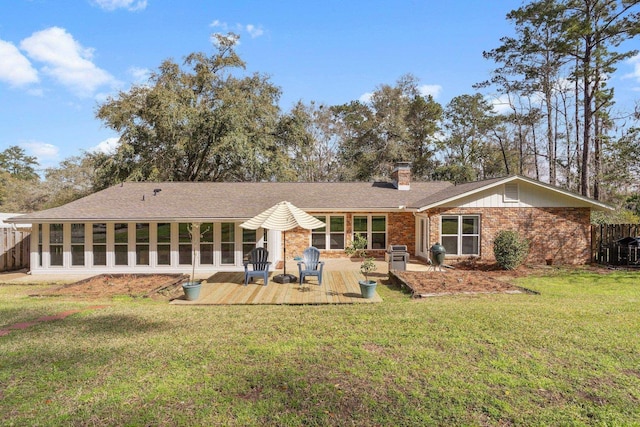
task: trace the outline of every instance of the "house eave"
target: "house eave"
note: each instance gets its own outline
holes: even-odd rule
[[[521,181],[548,190],[556,192],[565,196],[579,200],[584,203],[588,204],[590,208],[598,210],[605,210],[614,211],[615,207],[605,203],[579,195],[563,189],[518,175],[514,175],[492,183],[458,195],[444,199],[428,205],[417,207],[416,211],[419,213],[453,202],[462,198],[467,197],[510,182],[517,181]]]
[[[192,223],[197,222],[201,223],[208,222],[235,222],[248,220],[250,217],[165,217],[120,217],[119,218],[89,217],[57,218],[53,217],[31,218],[16,218],[12,220],[7,220],[5,222],[27,224],[77,223],[111,223],[126,222],[131,223],[135,222],[142,223],[152,222],[154,223],[173,222]],[[373,213],[415,212],[415,209],[408,208],[403,206],[393,208],[389,207],[381,208],[374,207],[364,208],[352,208],[348,209],[340,208],[305,208],[304,211],[311,213]]]

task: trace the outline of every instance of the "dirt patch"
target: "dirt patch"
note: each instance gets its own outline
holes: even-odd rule
[[[454,269],[446,268],[441,271],[428,271],[424,272],[406,271],[394,272],[399,280],[394,280],[402,286],[406,286],[415,297],[423,297],[456,294],[502,293],[518,293],[528,291],[509,282],[516,278],[534,274],[538,272],[525,267],[512,271],[501,270],[496,264],[475,264],[471,266],[464,264],[453,265]]]
[[[187,280],[188,276],[180,274],[103,274],[71,284],[51,288],[32,296],[67,296],[90,299],[99,298],[108,298],[116,296],[147,297],[163,300],[167,300],[183,293],[180,286],[183,281]]]

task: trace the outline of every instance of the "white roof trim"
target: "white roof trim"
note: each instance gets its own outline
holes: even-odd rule
[[[605,203],[576,194],[563,189],[528,178],[522,176],[514,175],[481,187],[437,202],[418,208],[416,212],[422,212],[429,209],[440,206],[471,195],[508,183],[515,181],[522,181],[545,189],[550,190],[581,201],[595,207],[605,210],[615,210],[614,207]]]

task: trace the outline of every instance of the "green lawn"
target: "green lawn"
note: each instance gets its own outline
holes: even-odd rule
[[[0,337],[0,425],[465,425],[640,425],[640,286],[638,273],[595,274],[586,272],[563,272],[547,277],[528,278],[518,283],[541,294],[441,297],[415,301],[394,288],[377,287],[385,303],[348,306],[238,306],[184,307],[142,300],[120,299],[108,301],[109,308],[87,311]],[[26,296],[34,287],[2,285],[0,289],[0,327],[97,303]]]

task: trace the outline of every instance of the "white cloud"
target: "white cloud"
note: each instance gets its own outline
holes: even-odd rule
[[[0,81],[4,81],[15,87],[27,85],[33,83],[39,82],[38,74],[29,61],[12,43],[0,40]]]
[[[371,102],[373,95],[373,93],[369,92],[367,92],[363,94],[357,99],[362,103],[367,104]]]
[[[633,71],[630,73],[623,75],[622,79],[634,79],[639,82],[640,82],[640,54],[639,54],[629,58],[626,62],[629,64],[633,67]]]
[[[513,108],[512,110],[511,104],[509,100],[508,95],[503,94],[499,96],[490,99],[490,103],[492,106],[494,111],[499,114],[502,115],[513,113]]]
[[[64,28],[52,27],[33,34],[21,42],[20,47],[25,51],[31,59],[44,63],[43,72],[49,75],[81,97],[91,96],[101,85],[113,85],[117,83],[113,76],[96,66],[92,61],[93,49],[83,48]]]
[[[110,155],[115,153],[118,147],[120,142],[118,137],[112,137],[100,142],[97,146],[92,147],[87,151],[97,153],[102,153]]]
[[[228,26],[227,23],[219,21],[220,20],[214,20],[210,25],[210,27],[215,28],[219,28],[223,30],[223,31],[227,31],[228,30]]]
[[[422,85],[418,87],[418,89],[419,93],[424,97],[431,95],[434,99],[438,98],[442,90],[442,86],[438,85]]]
[[[40,166],[43,168],[49,167],[53,165],[57,162],[59,153],[59,148],[54,145],[37,141],[21,141],[18,145],[26,151],[28,155],[35,156]]]
[[[262,36],[264,33],[264,29],[263,31],[262,27],[257,27],[251,24],[247,24],[245,28],[251,37],[252,38],[256,38]]]
[[[132,11],[142,10],[146,8],[147,4],[147,0],[94,0],[94,3],[104,10],[112,11],[118,9],[123,8]]]
[[[149,80],[151,72],[152,71],[146,68],[132,67],[128,69],[128,73],[132,76],[134,83],[140,84],[145,83]]]
[[[233,31],[239,34],[246,33],[252,38],[256,38],[264,35],[264,30],[261,26],[257,26],[253,24],[242,24],[238,23],[234,25],[230,25],[227,23],[216,19],[210,23],[210,27],[219,29],[223,32]]]

